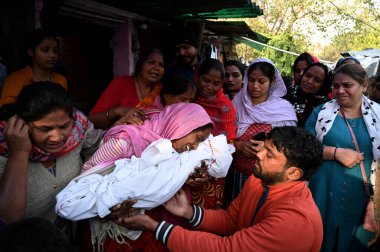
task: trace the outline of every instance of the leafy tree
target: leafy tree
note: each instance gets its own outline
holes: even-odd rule
[[[271,37],[271,39],[268,44],[274,47],[283,49],[284,50],[292,52],[302,52],[306,51],[307,46],[302,36],[297,37],[288,33],[282,33]],[[292,75],[292,71],[291,67],[294,61],[297,56],[268,48],[265,48],[260,55],[262,57],[268,58],[273,61],[280,72],[283,76],[287,76]]]
[[[334,61],[341,57],[339,53],[347,51],[353,51],[371,48],[380,48],[380,40],[377,38],[380,31],[380,0],[348,0],[344,1],[330,0],[322,0],[318,1],[308,0],[257,0],[256,3],[263,9],[264,15],[257,18],[245,20],[250,27],[256,32],[261,33],[270,38],[269,44],[282,49],[300,53],[306,51],[313,53],[320,58],[327,60]],[[240,56],[246,59],[251,60],[260,56],[272,59],[278,67],[282,70],[284,74],[289,74],[289,67],[285,67],[292,64],[295,57],[269,49],[264,49],[263,52],[259,52],[254,49],[243,46],[239,46],[237,51]],[[330,44],[323,46],[309,43],[311,36],[317,31],[325,32],[324,38],[330,39]]]

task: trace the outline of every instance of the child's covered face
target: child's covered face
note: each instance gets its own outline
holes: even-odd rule
[[[181,138],[173,140],[172,141],[172,145],[175,150],[179,153],[181,153],[185,151],[192,150],[196,149],[201,142],[208,138],[208,137],[211,133],[211,128],[207,128],[203,130],[195,130]]]

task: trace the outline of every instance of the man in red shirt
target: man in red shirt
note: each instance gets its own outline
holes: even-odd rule
[[[186,218],[197,230],[191,231],[171,224],[164,221],[158,222],[145,215],[119,218],[118,223],[128,228],[133,229],[147,230],[155,233],[155,237],[166,245],[170,251],[293,251],[319,251],[322,243],[323,231],[321,217],[310,192],[305,182],[320,164],[322,160],[323,147],[315,137],[301,128],[287,126],[275,128],[269,133],[263,147],[257,154],[257,161],[252,170],[254,175],[248,179],[239,195],[226,210],[206,210],[188,203],[185,193],[181,191],[165,204],[165,208],[176,215]]]

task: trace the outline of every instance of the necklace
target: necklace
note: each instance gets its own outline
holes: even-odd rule
[[[32,81],[34,76],[35,78],[38,82],[45,81],[54,81],[54,76],[52,72],[50,72],[49,77],[49,79],[47,80],[43,80],[43,78],[42,78],[33,71]]]

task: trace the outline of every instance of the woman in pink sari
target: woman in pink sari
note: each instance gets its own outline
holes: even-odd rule
[[[161,138],[166,138],[172,141],[173,148],[180,153],[187,150],[196,149],[199,143],[205,140],[210,134],[212,127],[212,121],[204,109],[199,105],[191,103],[179,103],[166,106],[161,113],[152,116],[151,120],[147,120],[141,125],[119,125],[112,128],[104,135],[104,143],[82,169],[86,170],[97,165],[102,166],[106,166],[118,159],[123,158],[128,158],[134,155],[139,157],[145,148],[151,143]],[[124,237],[125,243],[119,243],[108,236],[103,245],[105,251],[163,251],[163,246],[149,233],[143,233],[138,240],[132,241]],[[156,208],[148,213],[151,217],[158,219],[167,219],[174,221],[167,212],[162,212],[160,208]],[[84,248],[85,252],[90,248]]]

